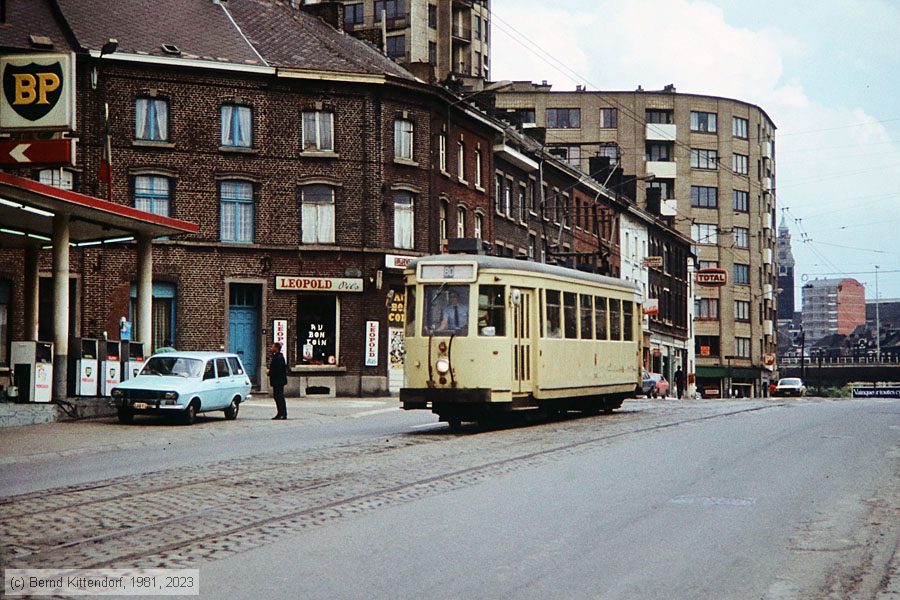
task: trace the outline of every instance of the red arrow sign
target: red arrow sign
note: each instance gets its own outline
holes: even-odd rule
[[[0,142],[0,165],[56,165],[71,164],[71,140],[66,139],[58,140],[28,140]]]

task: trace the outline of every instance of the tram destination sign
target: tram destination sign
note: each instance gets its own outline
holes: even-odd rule
[[[696,274],[696,284],[707,287],[717,287],[724,286],[727,282],[727,271],[720,268],[708,268],[698,270]]]

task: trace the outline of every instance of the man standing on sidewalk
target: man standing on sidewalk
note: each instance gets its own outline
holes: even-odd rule
[[[271,355],[267,371],[269,378],[269,382],[272,387],[274,399],[276,404],[277,413],[273,420],[283,420],[287,419],[285,398],[284,393],[284,388],[287,382],[287,377],[286,362],[284,356],[281,351],[283,345],[279,342],[274,342],[271,348]]]

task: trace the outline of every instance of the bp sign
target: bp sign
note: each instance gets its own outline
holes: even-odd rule
[[[75,61],[71,54],[42,53],[0,56],[0,83],[2,90],[0,97],[0,131],[26,131],[31,130],[60,131],[75,130]]]

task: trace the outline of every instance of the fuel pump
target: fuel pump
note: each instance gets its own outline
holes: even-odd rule
[[[100,367],[101,375],[99,379],[100,391],[100,396],[110,396],[112,391],[112,387],[121,382],[121,347],[119,341],[103,340],[100,343]]]
[[[122,341],[122,352],[121,356],[122,364],[122,381],[135,377],[139,373],[143,366],[144,360],[144,343],[136,341]]]
[[[98,391],[98,339],[72,337],[69,343],[68,395],[83,396],[96,396]]]
[[[19,402],[34,402],[49,403],[52,399],[53,365],[53,346],[52,342],[28,341],[13,341],[11,345],[11,366],[18,391]]]

